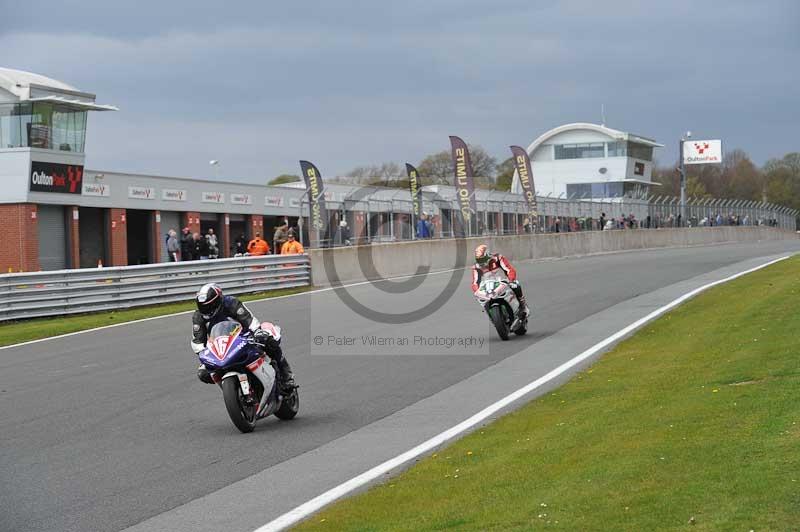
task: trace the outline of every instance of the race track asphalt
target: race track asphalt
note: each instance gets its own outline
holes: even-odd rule
[[[301,385],[301,414],[293,421],[262,420],[254,434],[242,435],[229,423],[218,388],[200,383],[195,376],[196,360],[188,350],[189,315],[168,317],[0,351],[0,531],[118,531],[208,495],[247,477],[290,461],[385,418],[470,377],[580,321],[634,298],[745,260],[800,250],[799,240],[632,252],[517,264],[527,294],[536,311],[528,336],[501,343],[472,299],[466,272],[457,272],[460,283],[454,295],[432,315],[414,323],[378,324],[347,309],[334,290],[247,304],[261,318],[279,323],[284,329],[283,346]],[[354,356],[341,347],[314,346],[313,339],[317,336],[436,337],[482,338],[485,344],[464,351],[390,346],[350,346]],[[347,289],[358,301],[386,313],[420,308],[446,285],[450,273],[429,276],[420,287],[408,294],[389,294],[368,284]],[[263,493],[241,493],[242,498],[265,496],[281,482],[275,478],[276,485],[263,485]],[[577,353],[565,351],[553,357],[552,367],[572,357]],[[224,515],[225,505],[205,510]]]

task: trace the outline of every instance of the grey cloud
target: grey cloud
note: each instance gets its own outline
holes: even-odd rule
[[[702,135],[723,137],[728,147],[741,146],[760,161],[798,148],[800,112],[796,96],[800,75],[794,66],[800,46],[796,30],[800,9],[796,2],[496,2],[306,2],[289,5],[261,2],[244,3],[242,8],[190,2],[128,3],[86,2],[49,6],[57,27],[40,28],[39,2],[27,2],[14,11],[10,32],[0,33],[0,47],[6,52],[4,66],[32,70],[98,93],[100,101],[118,104],[123,112],[91,117],[88,160],[105,168],[209,176],[208,157],[225,159],[225,176],[244,178],[294,172],[299,157],[316,160],[325,174],[341,173],[358,164],[386,160],[417,161],[428,153],[447,148],[447,134],[458,134],[504,158],[509,144],[526,144],[548,128],[570,121],[600,121],[600,104],[605,104],[609,125],[652,136],[668,144],[659,157],[666,162],[674,158],[676,136],[687,127]]]

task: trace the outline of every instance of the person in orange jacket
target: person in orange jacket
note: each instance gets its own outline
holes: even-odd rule
[[[261,238],[260,233],[256,233],[255,238],[250,241],[247,247],[247,250],[250,255],[257,255],[255,256],[265,255],[270,252],[270,248],[267,242]]]
[[[282,246],[280,251],[281,255],[294,254],[304,254],[304,249],[301,243],[297,241],[294,229],[289,229],[287,236],[287,240]]]

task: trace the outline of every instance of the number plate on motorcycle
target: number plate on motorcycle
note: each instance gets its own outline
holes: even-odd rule
[[[239,375],[239,379],[242,392],[245,396],[250,394],[250,388],[249,381],[247,375]]]

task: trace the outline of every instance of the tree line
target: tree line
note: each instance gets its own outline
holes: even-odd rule
[[[744,150],[735,149],[726,153],[721,164],[686,165],[686,197],[703,198],[711,197],[718,198],[763,201],[800,210],[800,152],[790,153],[781,158],[769,159],[761,168],[753,162]],[[680,181],[676,166],[669,167],[654,165],[652,180],[662,185],[652,189],[654,195],[680,196]]]
[[[779,159],[770,159],[761,168],[753,162],[744,150],[735,149],[725,153],[722,164],[687,165],[687,197],[700,198],[708,197],[732,199],[764,201],[800,210],[800,152],[790,153]],[[479,145],[470,145],[469,150],[475,176],[475,187],[506,191],[510,190],[514,173],[514,165],[511,157],[500,162]],[[330,181],[354,184],[407,188],[408,184],[404,166],[395,162],[359,166]],[[445,150],[425,156],[416,166],[424,185],[453,185],[453,166],[450,150]],[[654,195],[680,196],[680,186],[677,164],[673,166],[659,166],[655,161],[651,180],[662,185],[651,189]],[[299,181],[301,176],[285,173],[271,180],[270,185]]]
[[[477,188],[504,190],[510,190],[514,172],[513,161],[511,157],[499,163],[497,158],[493,157],[481,145],[468,145]],[[404,165],[394,162],[358,166],[341,176],[325,181],[355,184],[407,188],[408,182]],[[415,165],[421,177],[422,185],[453,185],[453,165],[450,149],[442,151],[428,155]],[[300,176],[292,174],[282,174],[269,181],[268,185],[276,185],[301,180]]]

